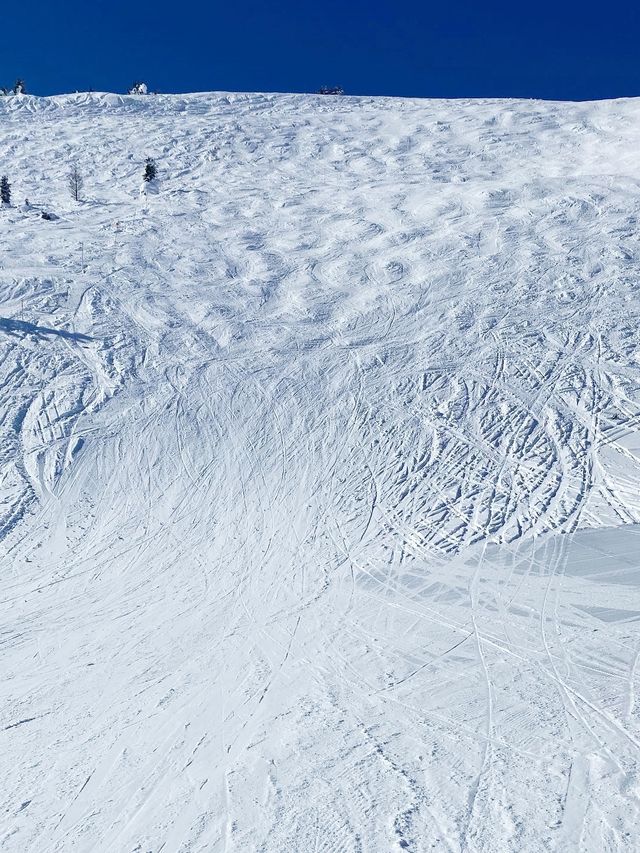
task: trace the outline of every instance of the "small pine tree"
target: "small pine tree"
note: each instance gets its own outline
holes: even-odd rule
[[[13,94],[16,95],[26,94],[26,87],[23,79],[18,78],[15,83],[13,89]]]
[[[68,177],[68,184],[73,199],[78,203],[81,199],[81,194],[84,182],[78,167],[77,163],[74,162],[71,167],[71,170]]]
[[[10,205],[11,201],[11,187],[8,179],[5,174],[0,180],[0,202],[4,205]]]
[[[147,157],[145,164],[145,168],[143,176],[143,180],[148,183],[156,179],[157,173],[157,169],[154,159]]]

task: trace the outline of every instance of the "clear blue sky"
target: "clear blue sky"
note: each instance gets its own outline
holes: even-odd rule
[[[577,99],[640,95],[640,13],[638,0],[527,2],[452,0],[394,3],[381,0],[326,0],[314,3],[279,0],[175,3],[167,0],[93,0],[34,0],[8,5],[2,17],[1,85],[12,85],[17,76],[25,78],[30,93],[45,94],[91,89],[123,92],[137,78],[160,92],[216,90],[261,91],[313,91],[323,84],[341,84],[348,94],[376,94],[430,97],[507,96]]]

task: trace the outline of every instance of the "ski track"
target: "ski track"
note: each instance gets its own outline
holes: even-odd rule
[[[637,703],[640,609],[640,179],[640,102],[429,101],[224,94],[134,97],[99,94],[0,100],[5,171],[11,167],[15,206],[0,212],[0,555],[3,571],[0,847],[10,853],[376,852],[393,850],[490,853],[640,850],[640,717]],[[72,207],[65,188],[65,165],[73,157],[85,175],[86,201]],[[138,196],[142,163],[149,154],[159,162],[158,192]],[[60,217],[45,223],[42,208]]]

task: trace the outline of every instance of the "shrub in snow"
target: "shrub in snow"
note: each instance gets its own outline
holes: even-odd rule
[[[133,95],[144,95],[148,94],[148,88],[146,83],[138,81],[134,83],[132,87],[129,89],[128,94]]]
[[[72,163],[71,170],[68,176],[68,184],[72,197],[76,202],[80,201],[84,181],[78,167],[77,163]]]
[[[152,158],[147,158],[145,164],[145,169],[143,175],[143,180],[148,183],[152,181],[156,178],[157,174],[157,168],[155,162]]]
[[[0,179],[0,202],[5,205],[9,205],[11,200],[11,189],[10,184],[6,175]]]
[[[317,94],[328,95],[344,95],[344,90],[339,86],[327,87],[329,86],[323,86],[318,90]]]
[[[13,88],[13,94],[16,95],[26,94],[26,87],[23,79],[18,78],[16,81]]]

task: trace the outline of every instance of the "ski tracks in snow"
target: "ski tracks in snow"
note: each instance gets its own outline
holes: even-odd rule
[[[34,208],[5,211],[7,252],[0,269],[1,549],[5,571],[3,729],[5,770],[3,845],[8,851],[388,851],[632,850],[640,793],[637,705],[639,466],[637,186],[625,173],[638,140],[636,102],[568,106],[530,102],[428,102],[248,95],[131,98],[97,95],[1,103],[8,141],[35,186],[44,178],[33,167],[100,133],[88,202],[74,209],[54,190],[59,219],[45,226]],[[154,151],[160,165],[159,194],[137,200],[135,146]]]

